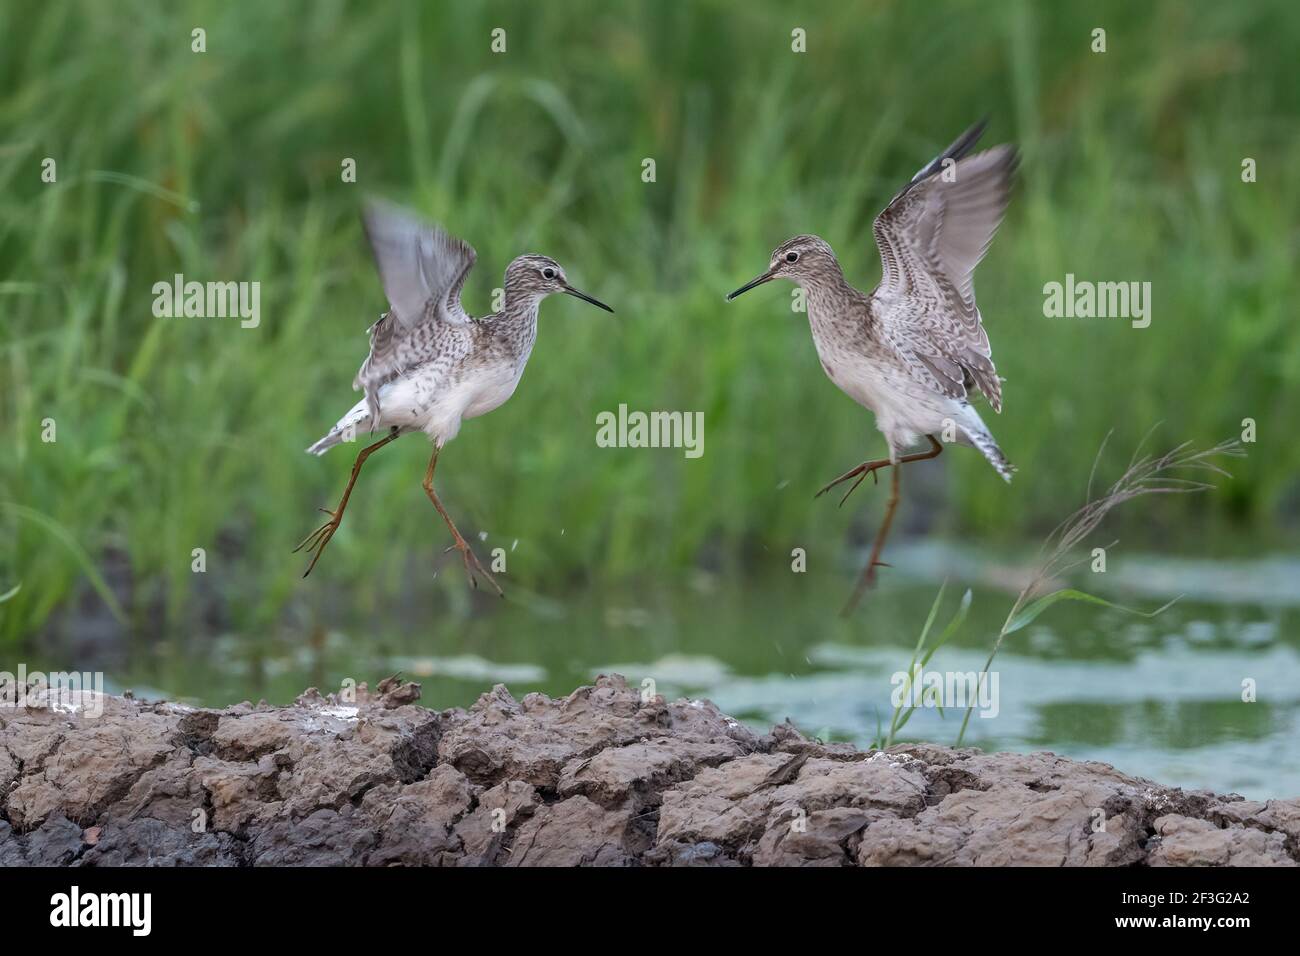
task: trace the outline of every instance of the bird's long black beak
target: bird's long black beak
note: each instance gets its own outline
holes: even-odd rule
[[[725,300],[730,301],[750,290],[771,280],[775,277],[772,271],[768,271],[749,282],[726,296]]]
[[[611,313],[615,313],[611,307],[589,295],[573,287],[565,285],[563,289],[564,293],[587,302]]]

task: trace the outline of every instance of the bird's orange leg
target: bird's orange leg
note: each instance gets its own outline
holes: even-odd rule
[[[869,473],[878,482],[875,472],[879,469],[894,463],[887,459],[880,459],[865,462],[835,479],[820,490],[814,497],[819,497],[839,484],[856,476],[858,480],[853,484],[841,499],[839,507],[843,505]],[[898,464],[930,459],[938,456],[944,448],[932,435],[926,435],[932,446],[931,451],[903,456],[898,460]]]
[[[850,614],[856,607],[864,593],[875,583],[876,567],[887,566],[880,558],[900,497],[900,468],[896,467],[892,470],[891,494],[882,523],[878,531],[868,562],[850,599],[843,611],[844,616]],[[902,457],[898,462],[899,466],[905,462],[929,459],[936,457],[942,452],[943,446],[931,436],[927,435],[932,445],[931,451]]]
[[[891,494],[882,523],[878,532],[867,564],[852,595],[842,612],[846,616],[855,609],[865,591],[874,584],[876,568],[885,564],[879,560],[885,540],[888,535],[899,499],[899,469],[895,468],[892,473]]]
[[[307,548],[314,552],[312,559],[303,577],[309,575],[335,532],[339,526],[351,493],[364,463],[371,453],[398,437],[398,433],[395,429],[382,439],[362,449],[354,463],[350,478],[336,510],[318,509],[330,516],[330,520],[314,531],[294,549],[294,553]]]
[[[477,588],[476,570],[490,582],[500,596],[504,596],[503,591],[493,576],[480,562],[467,542],[459,532],[449,514],[433,489],[433,477],[440,448],[435,447],[428,466],[422,486],[433,504],[446,523],[454,538],[453,547],[460,551],[471,586]]]

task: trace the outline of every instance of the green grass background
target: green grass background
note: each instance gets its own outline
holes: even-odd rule
[[[1005,393],[1005,412],[989,421],[1021,475],[1010,487],[965,449],[947,456],[934,531],[1000,544],[1037,536],[1078,502],[1095,451],[1108,430],[1120,458],[1159,420],[1158,445],[1233,437],[1253,417],[1260,437],[1223,494],[1148,507],[1127,539],[1176,548],[1190,536],[1205,550],[1263,546],[1295,532],[1299,446],[1292,440],[1300,387],[1296,268],[1300,151],[1295,64],[1300,8],[1289,2],[936,3],[644,2],[5,3],[0,9],[0,590],[0,641],[28,641],[72,602],[114,599],[137,629],[186,623],[215,597],[233,627],[270,627],[305,599],[381,605],[416,587],[461,591],[459,575],[424,578],[446,538],[419,485],[429,448],[410,437],[370,460],[341,532],[308,582],[290,549],[340,491],[350,462],[346,449],[318,460],[301,453],[356,399],[349,386],[384,301],[357,220],[360,199],[371,191],[414,205],[473,242],[480,255],[465,300],[482,314],[509,258],[528,250],[558,257],[575,283],[618,308],[614,318],[567,299],[546,302],[533,360],[512,402],[467,426],[441,459],[441,491],[463,525],[512,550],[509,577],[526,593],[670,575],[697,564],[732,572],[787,564],[792,545],[839,552],[872,529],[882,496],[864,488],[853,511],[810,500],[818,485],[883,446],[870,418],[826,381],[787,288],[772,286],[725,306],[721,296],[762,269],[773,246],[798,231],[826,236],[857,285],[870,289],[880,272],[869,223],[906,178],[975,119],[992,117],[984,145],[1013,140],[1024,150],[1022,184],[976,283]],[[705,412],[705,457],[595,447],[595,415],[619,405]],[[179,271],[192,280],[261,281],[261,327],[245,331],[232,319],[154,319],[151,286]],[[1152,282],[1153,324],[1044,318],[1042,285],[1065,277]],[[191,549],[208,550],[208,575],[191,573]],[[807,54],[790,52],[792,28],[807,30]],[[1258,161],[1258,183],[1240,181],[1243,157]],[[344,157],[357,160],[358,184],[340,182]],[[507,30],[507,53],[489,52],[493,28]],[[57,184],[40,182],[43,158],[57,160]],[[1107,29],[1107,53],[1090,52],[1093,28]],[[191,53],[192,28],[206,29],[207,53]],[[56,420],[57,443],[41,442],[43,419]],[[656,160],[657,182],[641,181],[643,158]]]

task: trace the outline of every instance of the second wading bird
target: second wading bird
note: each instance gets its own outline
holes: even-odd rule
[[[369,202],[362,219],[390,308],[370,329],[370,351],[353,384],[366,393],[308,452],[318,456],[361,431],[387,433],[359,452],[340,502],[327,521],[294,550],[308,548],[314,553],[303,577],[310,573],[340,524],[352,490],[367,457],[406,432],[423,431],[434,445],[423,483],[424,490],[449,528],[472,585],[476,569],[501,593],[499,585],[478,560],[432,487],[440,449],[458,433],[462,420],[487,414],[512,396],[536,342],[539,302],[552,293],[567,293],[612,313],[613,309],[571,286],[557,261],[541,255],[519,255],[505,270],[502,311],[475,320],[465,312],[459,296],[477,256],[472,246],[392,205]]]
[[[1005,212],[1018,157],[1014,146],[1002,145],[968,156],[985,128],[980,122],[919,171],[874,220],[874,234],[883,265],[881,283],[868,295],[849,285],[830,245],[815,235],[799,235],[776,247],[767,271],[727,296],[728,300],[776,278],[790,279],[804,289],[813,340],[824,371],[834,384],[873,413],[890,450],[888,458],[865,461],[823,487],[817,496],[850,479],[857,479],[841,500],[841,505],[867,476],[891,465],[891,495],[869,559],[846,610],[850,611],[873,581],[899,498],[901,464],[934,458],[944,449],[936,435],[976,448],[1007,482],[1015,471],[968,398],[973,390],[981,391],[996,413],[1001,410],[1001,390],[974,293],[973,272],[988,248]],[[903,454],[923,438],[930,444],[927,451]]]

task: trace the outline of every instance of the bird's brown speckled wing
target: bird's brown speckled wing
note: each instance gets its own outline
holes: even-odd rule
[[[915,376],[944,395],[962,400],[972,384],[985,394],[996,412],[1001,408],[1000,382],[991,359],[991,350],[975,300],[972,274],[987,250],[1006,209],[1017,160],[1015,147],[1004,145],[967,157],[984,126],[973,127],[915,177],[875,220],[874,231],[883,266],[882,284],[872,294],[872,306],[884,337]]]
[[[363,221],[392,313],[403,326],[410,328],[424,321],[437,320],[464,325],[471,320],[460,303],[460,294],[466,278],[476,259],[476,253],[469,244],[449,234],[435,224],[425,222],[410,212],[390,204],[372,200],[365,205]]]
[[[366,205],[362,219],[391,309],[370,328],[370,353],[356,376],[354,386],[365,390],[373,428],[379,417],[377,389],[434,355],[436,342],[447,326],[466,326],[472,321],[461,304],[460,293],[477,256],[472,246],[407,211],[387,203],[371,200]]]

